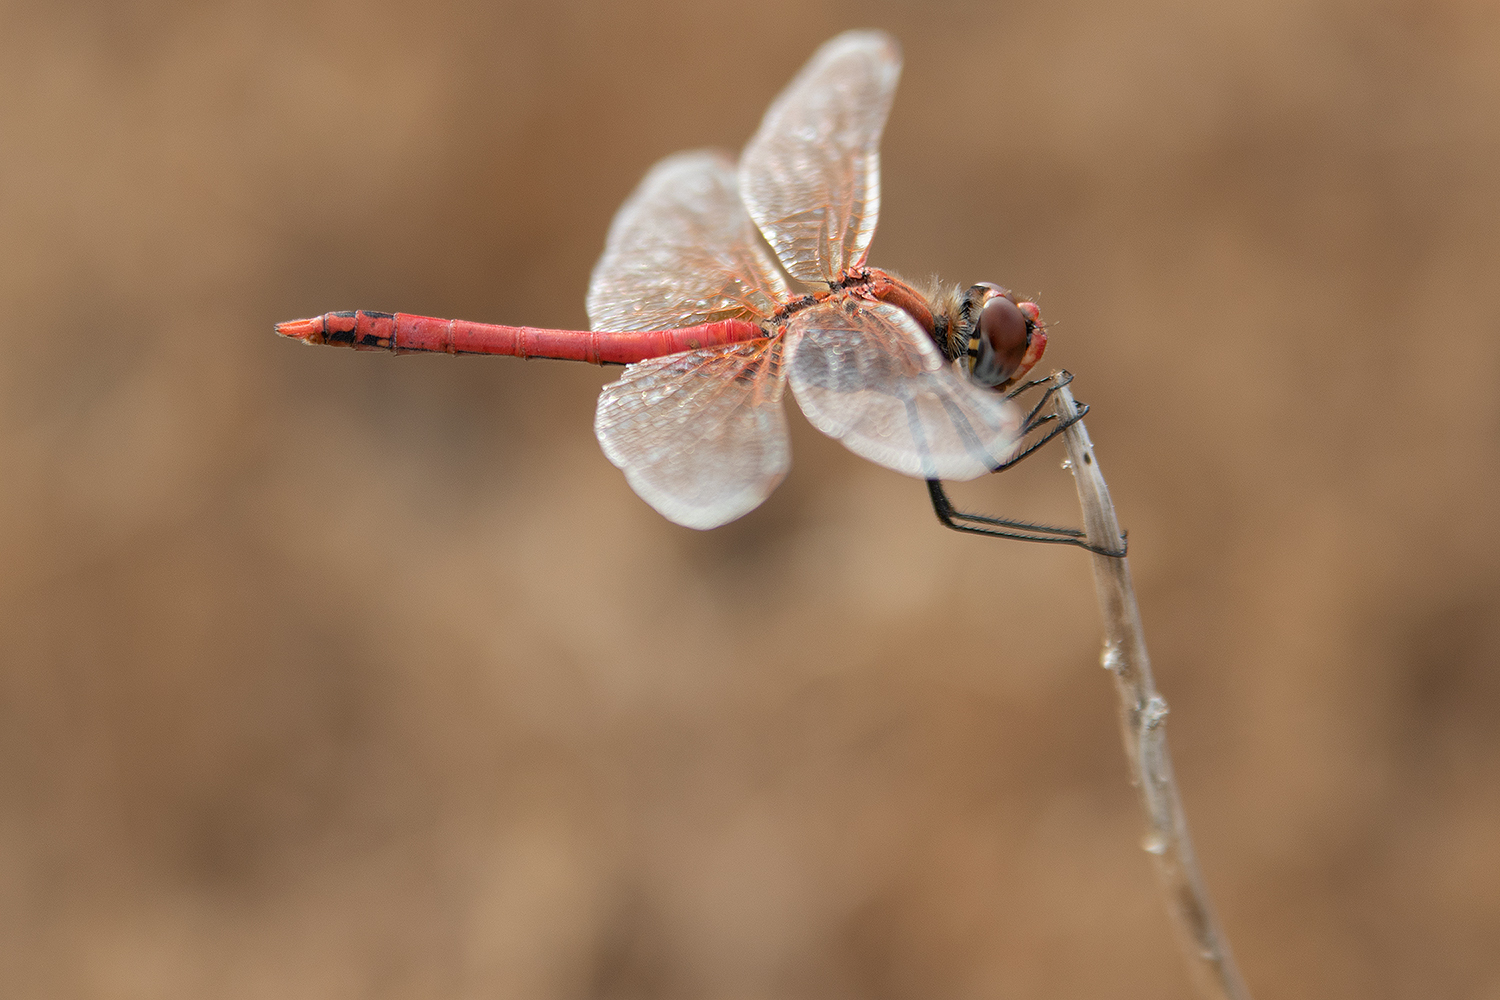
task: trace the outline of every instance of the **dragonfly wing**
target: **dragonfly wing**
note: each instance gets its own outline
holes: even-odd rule
[[[803,412],[813,425],[861,456],[900,473],[925,479],[970,480],[993,470],[1013,454],[1022,435],[1022,416],[1016,406],[997,392],[974,383],[947,361],[925,333],[905,311],[886,303],[861,301],[844,295],[795,313],[787,323],[787,366],[792,389]]]
[[[740,157],[739,190],[752,217],[790,275],[809,283],[836,282],[846,271],[863,266],[878,218],[880,190],[878,146],[902,66],[899,48],[891,37],[878,31],[849,31],[827,42],[772,104],[759,129]]]
[[[593,272],[586,302],[592,330],[655,330],[682,327],[734,317],[769,315],[787,295],[786,283],[762,245],[740,199],[733,163],[721,153],[693,150],[660,160],[621,207],[611,225],[604,253]]]
[[[676,354],[628,366],[621,378],[602,389],[596,414],[595,432],[608,459],[623,470],[634,492],[669,520],[689,528],[709,529],[734,520],[763,503],[790,469],[790,446],[782,397],[785,380],[781,362],[782,339],[768,338]]]

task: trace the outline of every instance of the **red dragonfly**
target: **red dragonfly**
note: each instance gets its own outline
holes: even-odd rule
[[[627,364],[623,377],[601,389],[594,427],[602,448],[639,496],[672,522],[700,530],[724,525],[763,503],[790,468],[789,435],[782,398],[787,382],[808,421],[858,454],[899,473],[926,480],[940,521],[957,530],[1087,546],[1081,532],[958,512],[948,500],[940,480],[971,480],[1014,463],[1062,428],[1025,447],[1028,434],[1053,418],[1015,403],[1016,392],[1068,378],[1021,381],[1042,355],[1047,340],[1037,306],[992,283],[920,290],[866,262],[880,201],[878,147],[902,65],[899,49],[889,35],[851,30],[824,44],[773,104],[737,164],[717,151],[684,152],[660,161],[618,211],[586,298],[590,331],[543,330],[376,312],[340,312],[279,324],[277,332],[305,342],[404,352],[482,353]]]

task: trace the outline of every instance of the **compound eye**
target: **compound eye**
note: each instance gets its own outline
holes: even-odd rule
[[[996,294],[983,307],[979,318],[980,354],[975,369],[975,376],[987,384],[996,385],[1006,380],[1018,369],[1025,355],[1029,342],[1029,324],[1021,309],[1008,298]]]

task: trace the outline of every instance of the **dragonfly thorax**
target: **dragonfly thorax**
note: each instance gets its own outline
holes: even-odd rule
[[[784,305],[777,315],[778,319],[831,296],[847,295],[886,302],[904,310],[924,329],[950,360],[958,360],[976,383],[1003,391],[1020,381],[1041,357],[1047,340],[1037,305],[992,282],[979,282],[965,291],[957,286],[945,285],[935,279],[924,293],[896,275],[876,268],[864,268],[831,285],[830,290],[805,296]]]

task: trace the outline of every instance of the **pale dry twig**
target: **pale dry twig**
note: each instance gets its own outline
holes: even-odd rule
[[[1148,824],[1143,846],[1152,856],[1199,995],[1216,1000],[1249,1000],[1250,995],[1234,963],[1228,943],[1214,916],[1197,864],[1173,774],[1164,727],[1168,704],[1155,689],[1128,565],[1124,556],[1090,555],[1105,634],[1102,663],[1114,677],[1119,703],[1120,727],[1131,772]],[[1055,391],[1052,405],[1060,422],[1074,421],[1063,434],[1082,509],[1087,540],[1095,548],[1118,549],[1123,537],[1090,440],[1070,391],[1064,384]]]

